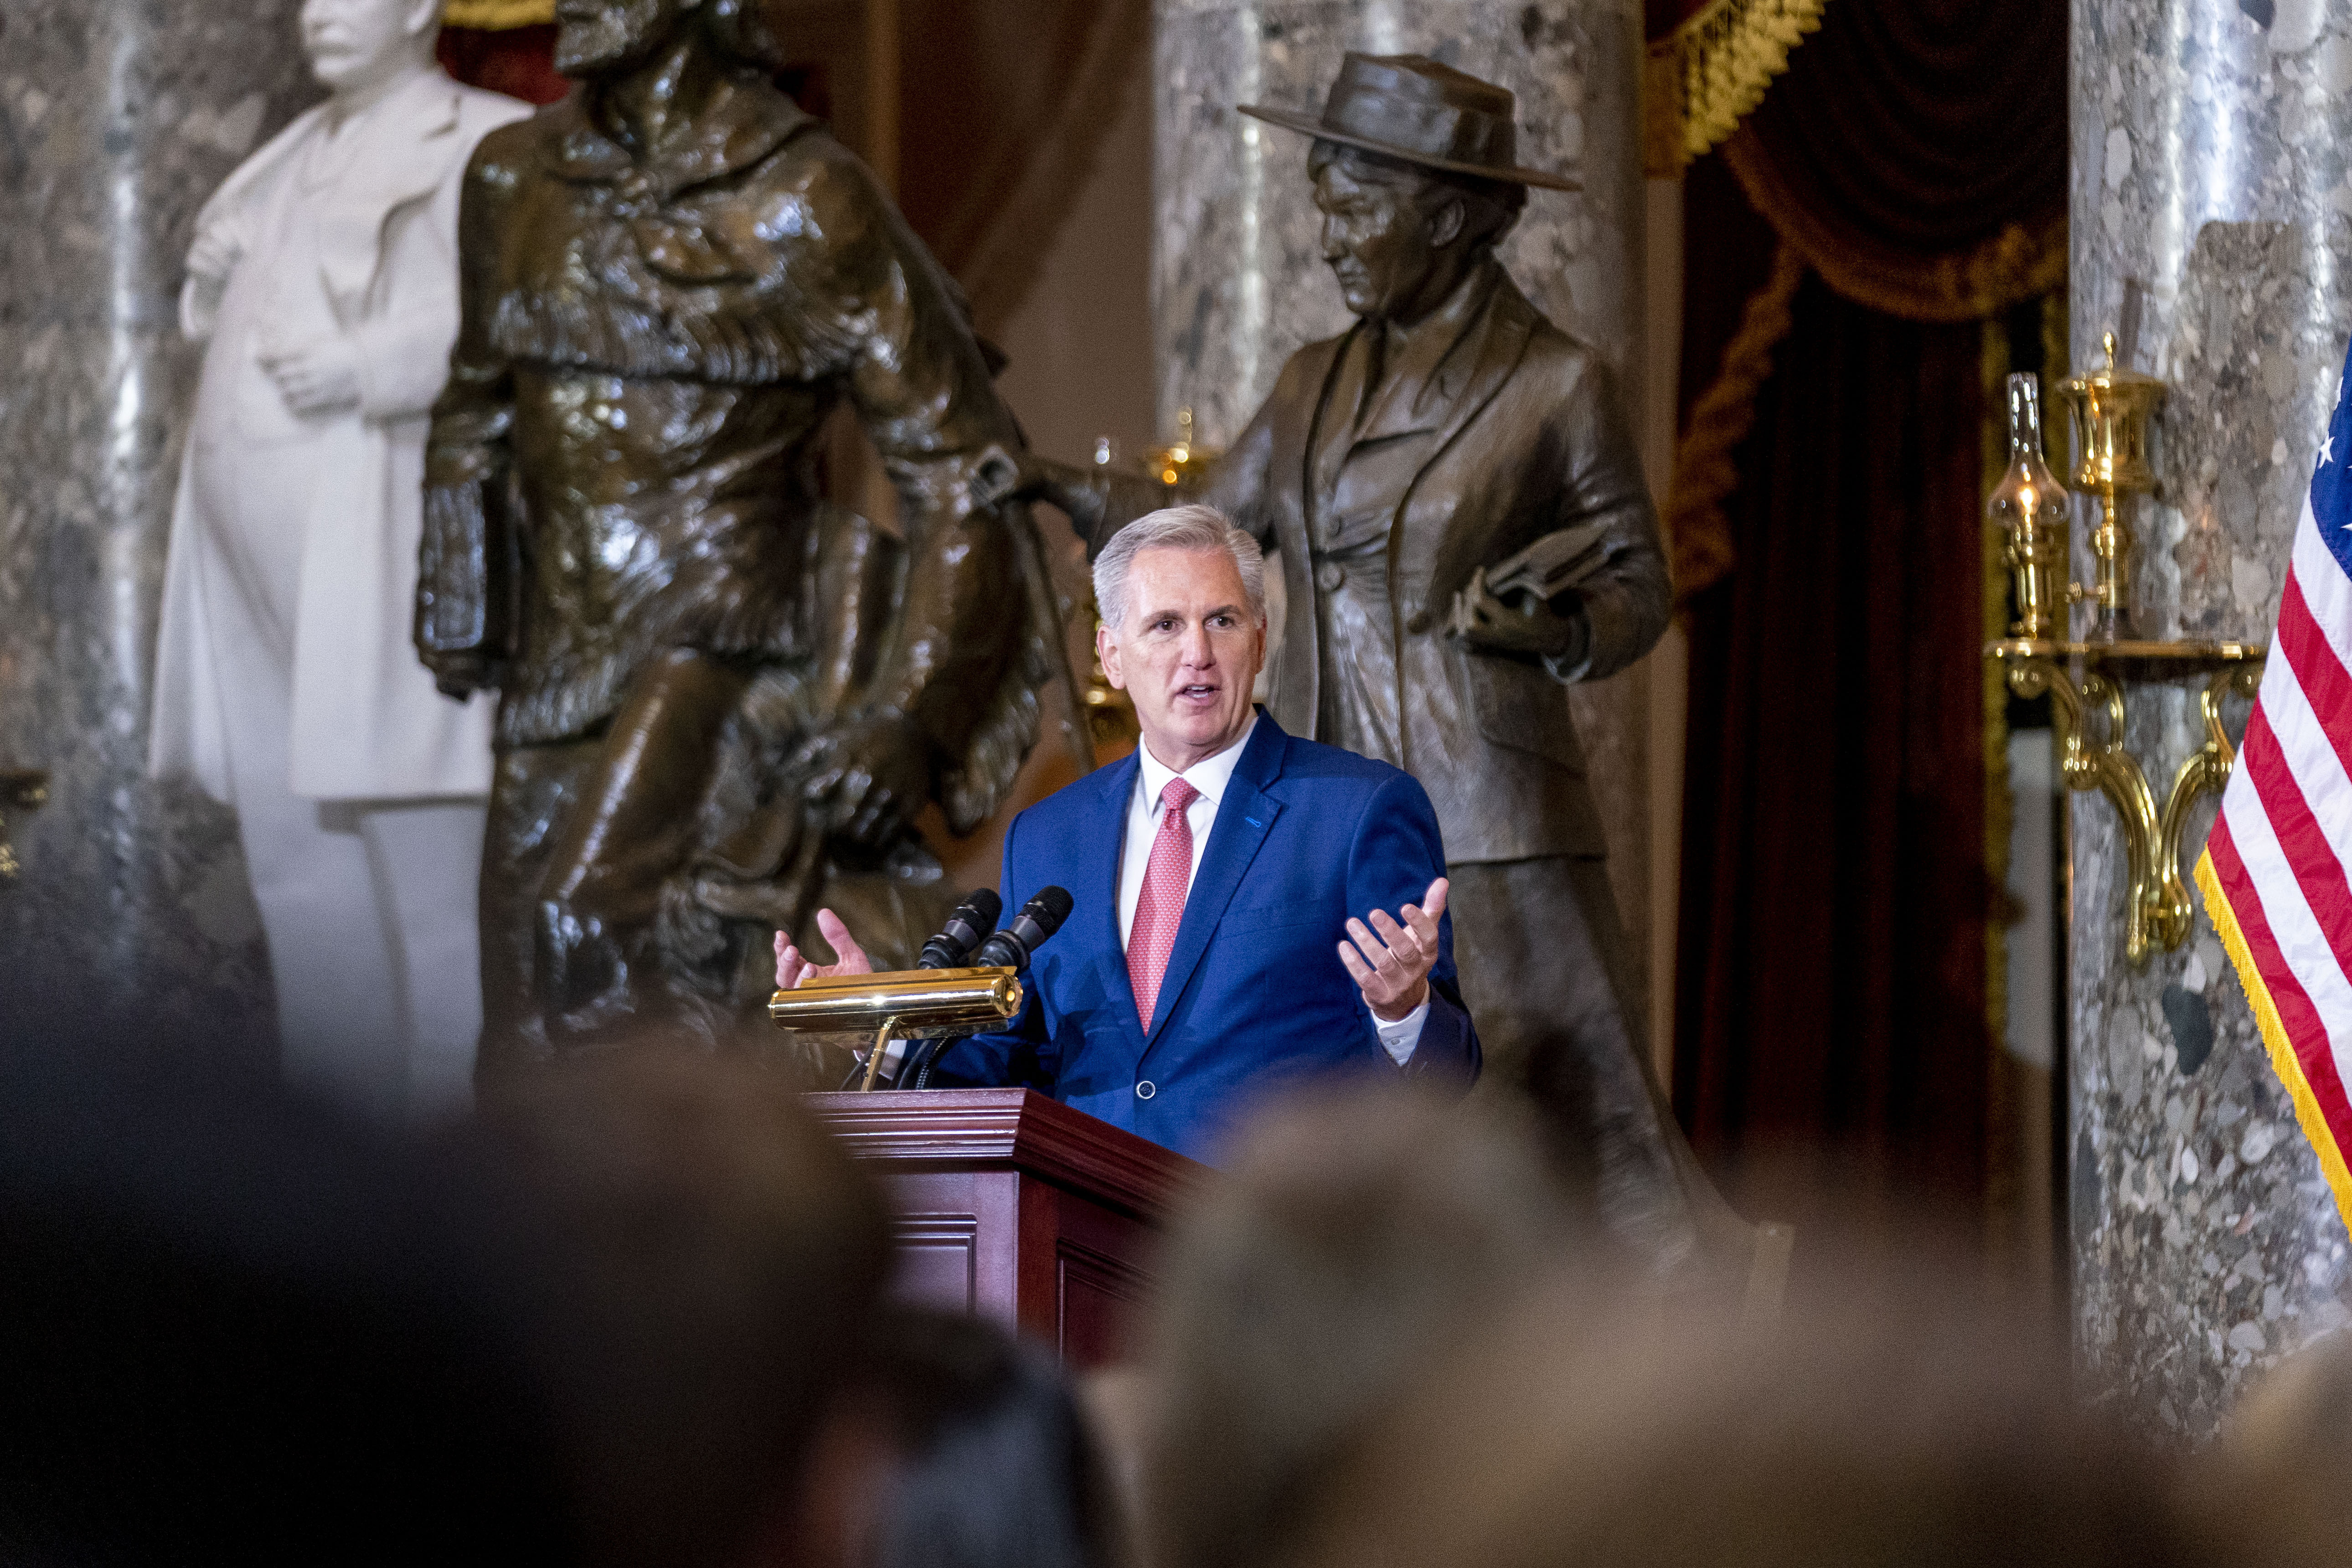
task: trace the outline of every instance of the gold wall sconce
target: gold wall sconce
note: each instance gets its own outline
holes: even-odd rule
[[[2136,965],[2145,963],[2152,945],[2177,951],[2188,935],[2195,909],[2181,870],[2183,829],[2198,795],[2222,789],[2236,756],[2222,723],[2221,704],[2231,694],[2251,700],[2259,683],[2265,649],[2237,643],[2074,643],[2017,638],[1993,643],[1988,652],[2006,663],[2009,689],[2022,699],[2050,695],[2062,776],[2073,790],[2100,789],[2120,817],[2126,857],[2126,959]],[[2207,739],[2179,767],[2159,813],[2147,775],[2124,742],[2124,686],[2127,681],[2178,679],[2202,673],[2210,675],[2200,701]],[[2103,721],[2095,735],[2087,721],[2095,710]]]
[[[2097,578],[2090,588],[2069,583],[2070,542],[2065,497],[2042,460],[2038,379],[2028,373],[2009,377],[2011,464],[1987,504],[1988,520],[2000,530],[2019,610],[2009,637],[1988,645],[1985,655],[2004,664],[2009,689],[2022,700],[2050,697],[2062,776],[2072,790],[2100,789],[2118,812],[2126,855],[2126,958],[2143,964],[2153,946],[2177,951],[2188,935],[2195,909],[2181,872],[2182,836],[2197,796],[2223,788],[2236,755],[2222,721],[2222,704],[2231,696],[2252,699],[2267,651],[2262,645],[2219,641],[2134,639],[2126,586],[2133,536],[2121,500],[2158,489],[2147,447],[2148,427],[2168,390],[2161,381],[2116,367],[2114,333],[2107,333],[2108,368],[2064,383],[2077,457],[2070,477],[2101,500],[2101,521],[2092,539]],[[2206,740],[2177,770],[2160,811],[2146,771],[2125,743],[2125,690],[2128,684],[2172,681],[2205,675],[2200,703]],[[2067,605],[2090,603],[2094,631],[2086,641],[2063,638]]]
[[[2070,477],[2074,486],[2100,498],[2101,520],[2092,537],[2096,578],[2090,589],[2077,594],[2094,605],[2094,638],[2111,641],[2129,635],[2128,570],[2135,536],[2123,506],[2123,497],[2153,494],[2158,481],[2148,456],[2148,431],[2169,389],[2158,379],[2117,367],[2116,333],[2102,334],[2107,363],[2104,369],[2063,381],[2058,389],[2066,401],[2076,460]]]
[[[47,797],[48,774],[46,771],[0,766],[0,882],[14,881],[21,875],[21,864],[8,840],[5,812],[11,810],[29,810],[43,805]]]

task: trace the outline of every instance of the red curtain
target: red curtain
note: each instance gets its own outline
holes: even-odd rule
[[[1979,319],[2019,298],[2048,290],[2062,275],[2068,173],[2065,6],[2057,0],[1830,0],[1820,30],[1791,53],[1787,71],[1721,150],[1751,201],[1848,298],[1908,320]]]
[[[442,65],[459,81],[542,105],[557,100],[571,86],[552,67],[553,25],[499,30],[444,27],[436,47]]]
[[[904,83],[898,200],[908,220],[971,297],[974,318],[983,331],[999,330],[1025,297],[1055,234],[1087,181],[1098,140],[1130,92],[1148,92],[1149,0],[1025,0],[1018,7],[987,4],[987,0],[900,0]]]
[[[1979,328],[1904,322],[1851,303],[1809,277],[1738,458],[1741,485],[1726,504],[1738,566],[1693,599],[1675,1104],[1697,1147],[1729,1177],[1746,1211],[1768,1217],[1811,1218],[1831,1197],[1793,1183],[1826,1173],[1782,1163],[1795,1149],[1831,1150],[1839,1205],[1927,1194],[1966,1203],[1983,1185],[1987,1093],[1981,555],[1976,501],[1981,468]]]
[[[1695,1143],[1750,1215],[1802,1220],[1921,1198],[1980,1205],[1986,1178],[1991,1042],[1987,1021],[1983,626],[1981,320],[2063,280],[2066,96],[2064,0],[1834,0],[1753,116],[1686,176],[1683,410],[1722,398],[1726,353],[1771,279],[1801,276],[1730,455],[1737,481],[1675,519],[1721,532],[1700,555],[1729,566],[1687,601],[1691,666],[1674,1096]],[[1686,441],[1676,486],[1697,466]]]

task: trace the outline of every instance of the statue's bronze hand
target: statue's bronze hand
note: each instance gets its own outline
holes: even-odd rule
[[[432,653],[420,656],[435,677],[436,688],[442,694],[459,701],[466,701],[475,692],[496,685],[490,659],[479,653]]]
[[[1070,513],[1093,500],[1087,469],[1024,450],[1007,454],[1012,459],[1007,476],[992,485],[975,479],[972,499],[980,505],[992,505],[1008,500],[1042,500]]]
[[[1487,590],[1483,568],[1466,587],[1456,592],[1447,632],[1475,647],[1490,651],[1560,658],[1578,652],[1588,635],[1581,615],[1562,615],[1528,595],[1515,595],[1509,603],[1497,598]]]
[[[803,792],[815,821],[865,848],[887,847],[902,832],[929,797],[930,773],[926,739],[913,723],[893,711],[862,715],[804,745],[792,765],[806,780]]]

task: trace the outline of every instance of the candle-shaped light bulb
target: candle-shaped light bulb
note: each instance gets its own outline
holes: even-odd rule
[[[2047,640],[2060,636],[2069,563],[2069,531],[2065,496],[2048,468],[2043,456],[2038,377],[2028,372],[2011,375],[2007,383],[2010,447],[2010,464],[1987,501],[1988,521],[2002,531],[2004,553],[2012,573],[2015,605],[2012,636]]]

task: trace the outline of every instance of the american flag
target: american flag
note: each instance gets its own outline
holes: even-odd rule
[[[2251,720],[2196,876],[2207,907],[2243,983],[2277,1074],[2288,1090],[2347,1225],[2352,1225],[2352,1177],[2347,1177],[2346,1152],[2352,1142],[2352,353],[2297,526],[2278,622]]]

